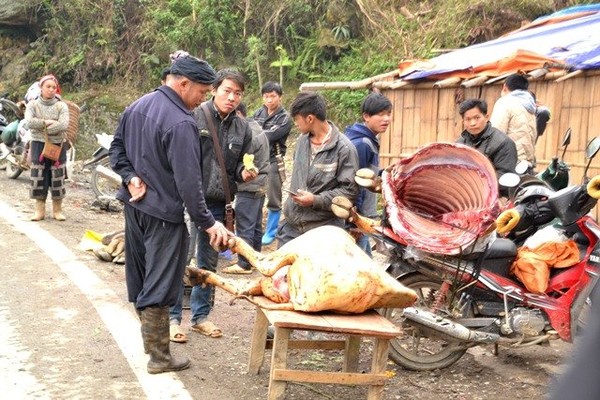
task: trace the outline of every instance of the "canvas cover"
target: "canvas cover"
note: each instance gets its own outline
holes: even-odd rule
[[[467,79],[482,75],[495,77],[518,71],[529,71],[549,65],[558,69],[579,70],[600,69],[600,7],[600,3],[590,5],[573,7],[538,19],[518,30],[494,40],[460,49],[428,60],[403,61],[399,65],[401,79],[409,80],[433,79],[437,80],[453,77]]]

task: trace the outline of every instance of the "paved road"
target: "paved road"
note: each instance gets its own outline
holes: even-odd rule
[[[138,320],[130,306],[120,298],[74,253],[37,224],[31,222],[0,200],[0,249],[2,256],[0,290],[0,398],[13,399],[76,398],[132,398],[181,399],[192,398],[175,374],[148,375],[145,371],[147,356],[143,353]]]

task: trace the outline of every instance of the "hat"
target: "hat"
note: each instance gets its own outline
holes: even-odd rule
[[[62,93],[61,92],[58,80],[57,79],[54,75],[50,74],[44,76],[39,80],[39,84],[40,88],[42,87],[44,82],[48,80],[50,80],[54,81],[57,87],[56,93],[58,94]]]
[[[216,74],[213,68],[204,60],[188,55],[189,56],[180,57],[174,60],[170,68],[170,74],[184,76],[192,81],[203,84],[212,84],[215,80]]]

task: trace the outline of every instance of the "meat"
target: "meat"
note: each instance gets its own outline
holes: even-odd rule
[[[189,284],[207,283],[217,285],[234,294],[242,296],[262,294],[280,304],[275,308],[300,311],[313,312],[327,310],[343,313],[361,313],[368,309],[389,307],[398,308],[408,307],[416,301],[416,293],[402,285],[385,272],[383,268],[366,255],[355,243],[351,236],[341,228],[330,226],[323,226],[312,230],[289,242],[277,250],[267,255],[256,252],[245,242],[237,237],[230,240],[230,248],[244,257],[266,277],[243,288],[238,287],[238,281],[226,279],[207,271],[187,268],[186,275]]]
[[[493,167],[487,158],[476,150],[463,145],[446,143],[434,143],[421,149],[411,156],[396,163],[382,173],[382,193],[385,204],[387,219],[394,233],[408,243],[429,252],[441,254],[458,254],[482,235],[492,226],[499,212],[497,178]]]

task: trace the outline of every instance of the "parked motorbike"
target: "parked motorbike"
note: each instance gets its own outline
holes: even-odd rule
[[[21,109],[17,105],[17,104],[6,98],[7,93],[5,93],[0,96],[0,161],[3,170],[9,168],[6,173],[10,178],[14,173],[10,167],[11,163],[5,160],[13,151],[14,153],[13,146],[18,148],[19,144],[18,141],[19,121],[23,116]],[[13,119],[10,123],[6,116],[5,116],[7,110]]]
[[[583,324],[583,310],[589,307],[589,296],[600,275],[600,226],[587,214],[595,206],[600,195],[600,176],[591,181],[565,188],[557,192],[550,192],[546,200],[549,220],[557,218],[562,233],[575,242],[580,250],[580,261],[572,267],[552,270],[547,290],[541,294],[530,292],[508,272],[517,254],[517,246],[512,240],[501,238],[495,239],[480,253],[452,256],[421,252],[399,241],[396,235],[386,235],[386,228],[373,234],[392,248],[392,264],[387,271],[402,283],[418,292],[419,300],[414,307],[403,309],[389,309],[385,311],[387,317],[403,328],[403,335],[391,341],[390,358],[398,364],[410,370],[430,370],[448,367],[461,358],[468,348],[481,344],[493,344],[496,352],[499,345],[522,347],[546,343],[550,340],[561,339],[571,343]],[[590,142],[586,150],[588,166],[600,148],[600,137]]]
[[[84,162],[84,167],[93,166],[91,177],[91,183],[92,189],[98,198],[109,199],[114,199],[122,182],[121,177],[110,168],[109,149],[114,136],[103,133],[96,135],[97,141],[100,146],[96,149],[91,158]]]

